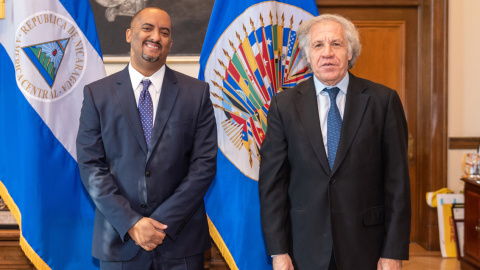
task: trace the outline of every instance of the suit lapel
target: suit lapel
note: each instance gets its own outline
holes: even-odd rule
[[[158,105],[156,113],[155,121],[154,126],[152,132],[151,145],[147,157],[147,161],[150,156],[152,151],[158,142],[160,137],[164,130],[167,122],[174,106],[179,90],[177,83],[177,79],[173,71],[167,66],[166,67],[165,74]]]
[[[330,173],[330,169],[324,146],[320,124],[316,94],[314,83],[312,77],[299,86],[294,97],[295,104],[299,113],[301,122],[307,135],[309,141],[314,151],[322,166],[327,173]]]
[[[341,134],[334,165],[332,172],[334,173],[337,169],[344,158],[351,144],[360,125],[369,97],[368,95],[362,93],[365,89],[364,84],[359,83],[356,77],[350,74],[350,80],[348,88]]]
[[[147,147],[143,131],[136,102],[135,100],[134,91],[133,91],[127,66],[119,75],[117,81],[116,94],[122,109],[135,136],[146,156],[147,152]]]

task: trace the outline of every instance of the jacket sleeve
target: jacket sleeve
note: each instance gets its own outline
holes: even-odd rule
[[[383,147],[382,153],[385,164],[384,170],[385,206],[385,228],[386,232],[383,245],[381,257],[386,258],[402,260],[407,260],[409,255],[409,246],[411,215],[410,184],[407,151],[408,145],[408,134],[407,125],[402,105],[398,93],[393,90],[389,98],[382,141]]]
[[[217,135],[216,122],[213,107],[211,102],[208,84],[205,84],[197,117],[193,146],[191,150],[190,163],[188,173],[184,178],[173,194],[160,205],[157,208],[150,217],[167,225],[166,234],[175,241],[189,219],[203,203],[205,195],[216,173],[217,151]]]
[[[94,98],[91,90],[87,84],[84,89],[84,98],[81,112],[80,121],[76,144],[77,148],[77,159],[79,167],[81,179],[96,206],[121,237],[122,241],[126,241],[127,231],[143,217],[131,208],[129,201],[119,193],[118,187],[106,161],[106,156],[104,148],[100,119],[100,114],[95,105]]]
[[[281,117],[278,108],[276,95],[272,100],[267,118],[268,125],[266,135],[260,149],[261,160],[259,176],[259,191],[260,201],[261,223],[268,254],[273,255],[288,253],[288,208],[287,204],[289,179],[288,170],[289,167],[287,158],[288,146]]]

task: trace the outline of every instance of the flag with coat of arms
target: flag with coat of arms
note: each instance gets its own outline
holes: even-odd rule
[[[218,144],[219,148],[217,174],[205,198],[210,231],[212,237],[231,269],[272,269],[271,260],[266,251],[261,229],[258,188],[258,175],[260,160],[259,150],[267,128],[267,116],[271,98],[279,92],[292,87],[312,76],[307,63],[298,46],[296,31],[301,23],[317,15],[318,10],[314,0],[254,1],[216,0],[214,5],[200,59],[200,69],[199,78],[209,83],[218,129]]]
[[[0,194],[18,223],[20,231],[20,246],[37,269],[98,269],[98,262],[91,257],[91,241],[94,217],[94,207],[80,180],[76,158],[75,144],[83,95],[84,85],[104,77],[105,73],[95,24],[89,0],[69,0],[16,0],[4,2],[4,17],[0,21]]]

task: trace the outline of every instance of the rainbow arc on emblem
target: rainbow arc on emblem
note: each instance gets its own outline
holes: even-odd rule
[[[51,87],[53,86],[59,67],[64,55],[64,53],[69,41],[69,38],[65,39],[59,40],[33,45],[24,47],[22,49],[48,85]]]
[[[254,21],[250,18],[250,32],[247,31],[247,27],[243,24],[243,32],[235,34],[238,43],[236,47],[233,41],[229,39],[229,44],[234,53],[230,55],[224,47],[223,51],[229,62],[225,64],[222,60],[217,59],[223,70],[214,70],[218,81],[212,79],[212,84],[221,90],[221,96],[212,92],[213,97],[221,101],[215,107],[222,110],[228,119],[222,121],[221,125],[232,144],[239,150],[243,148],[248,150],[250,166],[253,166],[253,159],[260,159],[259,150],[267,128],[267,115],[271,98],[284,89],[293,87],[298,83],[312,76],[309,70],[307,62],[303,57],[299,48],[296,32],[293,28],[294,16],[291,17],[289,26],[285,26],[284,13],[279,24],[278,14],[274,25],[271,11],[269,15],[270,25],[265,25],[262,15],[259,16],[259,26],[255,27]]]

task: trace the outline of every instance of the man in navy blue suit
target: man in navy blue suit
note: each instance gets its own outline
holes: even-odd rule
[[[126,34],[126,40],[131,44],[130,63],[124,70],[86,86],[77,139],[77,157],[82,180],[96,207],[92,252],[93,256],[99,259],[101,269],[203,269],[203,252],[211,246],[203,198],[216,172],[217,138],[215,116],[210,98],[208,84],[172,70],[165,65],[167,56],[172,46],[171,22],[168,14],[160,8],[149,7],[142,10],[135,15]]]

